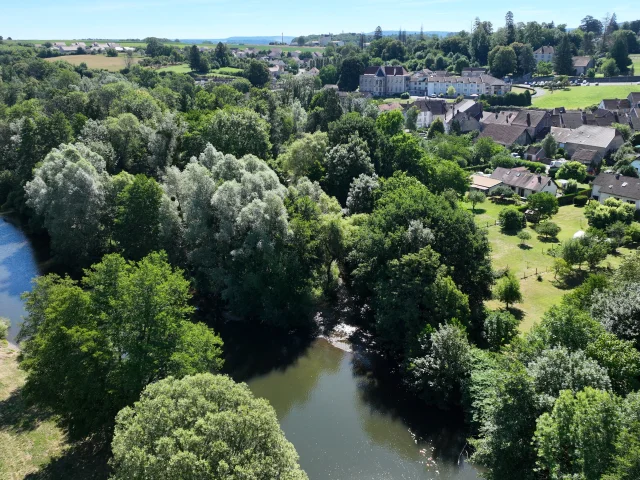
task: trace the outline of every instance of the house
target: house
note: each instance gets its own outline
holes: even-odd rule
[[[453,87],[455,97],[461,95],[467,97],[484,94],[489,95],[503,95],[511,90],[511,86],[503,81],[487,74],[477,72],[473,75],[461,76],[452,75],[448,72],[434,72],[427,70],[422,70],[414,74],[410,77],[407,91],[412,95],[423,96],[428,96],[449,95],[449,88]]]
[[[627,99],[629,100],[630,104],[630,108],[635,109],[636,109],[640,108],[640,92],[632,92],[628,95]]]
[[[594,68],[595,63],[592,57],[586,56],[576,56],[572,58],[573,62],[573,66],[576,75],[585,75],[590,68]]]
[[[488,124],[484,126],[478,138],[492,138],[497,143],[507,147],[514,145],[527,145],[531,143],[531,138],[526,127],[504,124],[505,125],[495,124]]]
[[[526,127],[533,141],[542,139],[550,132],[551,126],[551,114],[549,111],[541,110],[520,110],[517,114],[511,121],[511,125]]]
[[[553,62],[553,58],[554,56],[555,50],[553,46],[543,46],[534,51],[534,58],[537,64],[542,61],[549,62]]]
[[[640,178],[623,176],[618,174],[610,173],[600,173],[594,180],[592,186],[592,198],[602,203],[608,198],[612,197],[627,203],[635,205],[636,210],[640,209]]]
[[[444,123],[444,117],[447,111],[447,102],[443,99],[422,98],[410,105],[405,106],[407,111],[414,106],[418,109],[417,128],[428,128],[435,119],[440,118]]]
[[[454,122],[458,123],[461,133],[467,133],[481,130],[482,125],[480,121],[483,115],[482,104],[473,100],[466,99],[457,103],[451,104],[446,104],[447,108],[443,121],[445,126],[445,132],[449,132]]]
[[[626,113],[631,110],[631,102],[628,97],[624,99],[603,99],[598,106],[598,108],[604,110],[612,112],[615,111],[619,113],[621,112]]]
[[[404,67],[400,66],[374,66],[366,68],[364,73],[360,77],[360,92],[370,92],[374,97],[381,96],[388,96],[400,94],[406,92],[408,89],[410,75]]]
[[[571,157],[571,160],[579,162],[586,166],[589,172],[593,172],[600,164],[602,159],[599,154],[597,150],[585,148],[578,148],[575,152]]]
[[[614,123],[632,124],[632,117],[631,112],[627,113],[619,113],[616,111],[612,111],[601,108],[597,108],[594,112],[580,111],[564,111],[564,109],[554,109],[551,118],[551,123],[553,127],[570,128],[574,129],[584,125],[588,125],[604,127],[609,127]]]
[[[551,127],[551,134],[558,143],[559,147],[564,149],[567,156],[573,156],[578,149],[583,149],[596,150],[599,162],[607,153],[616,151],[621,147],[624,141],[619,132],[612,128],[587,125],[582,125],[575,129]]]
[[[319,45],[323,46],[327,46],[331,41],[332,40],[332,36],[330,34],[328,35],[322,35],[319,39]]]
[[[378,108],[381,113],[386,112],[398,110],[403,111],[403,107],[400,103],[396,102],[391,102],[393,103],[384,103],[379,105]]]
[[[486,68],[480,67],[466,67],[462,69],[461,75],[464,76],[469,77],[473,77],[483,75],[485,75],[487,72]]]
[[[501,125],[510,124],[513,119],[515,118],[519,111],[509,110],[505,110],[498,112],[484,112],[481,119],[481,123],[484,125],[493,124],[497,124]]]
[[[557,196],[558,187],[554,180],[545,175],[530,173],[525,167],[521,167],[510,169],[497,167],[491,175],[492,179],[500,180],[505,185],[510,187],[517,194],[525,198],[534,193],[547,192]]]
[[[475,190],[483,192],[487,195],[491,195],[495,189],[500,186],[504,185],[502,181],[498,179],[491,178],[491,176],[487,176],[475,174],[470,177],[470,190]]]
[[[272,67],[268,67],[269,73],[274,77],[279,77],[281,73],[280,67],[276,66],[270,66]]]
[[[273,50],[272,48],[268,54],[268,58],[271,59],[276,59],[281,58],[282,54],[282,49],[274,48]]]
[[[315,67],[312,67],[312,68],[304,72],[305,75],[312,76],[317,76],[320,74],[320,70]]]
[[[543,148],[539,146],[530,145],[525,151],[523,156],[525,160],[537,162],[542,160],[546,158],[546,155]]]

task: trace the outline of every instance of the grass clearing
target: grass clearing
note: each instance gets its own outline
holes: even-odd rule
[[[92,55],[89,54],[85,55],[70,55],[46,58],[45,60],[49,62],[63,61],[78,67],[81,63],[86,63],[89,68],[96,69],[103,69],[111,71],[120,71],[126,67],[125,61],[125,57],[121,55],[117,57],[108,57],[105,55],[100,54]],[[134,57],[133,59],[134,63],[138,63],[141,59],[141,57]]]
[[[629,55],[633,63],[633,66],[635,75],[640,75],[640,54],[635,54],[633,55]]]
[[[571,289],[559,286],[554,280],[553,264],[554,258],[548,254],[549,250],[557,247],[560,243],[569,239],[579,230],[585,230],[588,226],[583,207],[565,206],[560,207],[559,212],[550,220],[562,227],[556,243],[541,241],[537,234],[529,224],[525,230],[532,236],[526,243],[527,247],[522,247],[516,234],[504,234],[495,223],[500,212],[505,206],[492,203],[488,200],[484,203],[476,205],[476,223],[486,229],[492,250],[492,263],[494,270],[509,268],[520,281],[524,301],[514,307],[521,311],[523,318],[520,327],[523,331],[529,330],[533,324],[540,320],[545,311],[560,301],[562,296]],[[616,268],[629,250],[620,247],[620,255],[608,257],[601,266]],[[492,300],[486,303],[491,308],[502,308],[505,306],[496,300]],[[542,282],[537,279],[536,270],[542,276]],[[471,204],[465,204],[470,212]]]
[[[169,72],[180,73],[189,73],[192,71],[189,65],[187,64],[180,64],[178,65],[174,65],[164,66],[157,69],[159,71]]]
[[[547,90],[544,95],[532,97],[532,107],[549,108],[564,107],[568,109],[574,109],[585,108],[592,105],[599,104],[602,99],[613,98],[626,98],[630,92],[640,92],[640,85],[606,85],[592,86],[571,87],[567,90],[557,90],[553,91]]]

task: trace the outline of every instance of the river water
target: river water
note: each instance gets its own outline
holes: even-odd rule
[[[338,349],[322,338],[307,342],[294,340],[293,345],[266,341],[240,344],[226,337],[225,349],[231,357],[230,372],[238,380],[246,381],[254,393],[269,400],[275,409],[286,436],[295,446],[300,456],[300,462],[311,480],[425,480],[429,479],[472,480],[480,478],[476,469],[465,462],[465,435],[460,414],[429,409],[403,393],[391,375],[375,375],[372,360],[367,356]],[[11,319],[9,341],[15,340],[24,310],[20,295],[31,288],[31,280],[39,273],[38,260],[31,243],[21,230],[0,218],[0,315]]]

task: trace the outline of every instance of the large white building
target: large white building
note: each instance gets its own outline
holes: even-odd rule
[[[360,92],[366,92],[370,93],[374,96],[388,96],[401,94],[408,91],[410,75],[404,67],[400,66],[373,66],[365,69],[364,74],[360,76]]]
[[[534,51],[534,58],[537,64],[542,61],[549,62],[553,62],[553,58],[555,53],[555,50],[553,46],[543,46]]]
[[[470,74],[459,76],[452,75],[448,72],[433,72],[429,70],[424,70],[414,73],[410,78],[408,91],[412,95],[423,96],[444,95],[448,94],[449,87],[453,87],[455,91],[455,96],[462,95],[467,97],[474,95],[503,95],[510,91],[510,84],[485,73]]]

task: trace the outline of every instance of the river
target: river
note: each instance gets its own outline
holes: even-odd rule
[[[274,341],[248,342],[240,344],[223,335],[231,358],[231,372],[236,379],[246,381],[254,393],[269,400],[275,409],[286,436],[295,446],[300,456],[300,462],[311,480],[335,479],[340,480],[425,480],[429,479],[472,480],[480,478],[476,469],[464,461],[465,434],[460,414],[429,409],[402,392],[392,375],[380,375],[374,361],[365,355],[348,352],[333,346],[324,338],[308,342],[295,340],[288,345]],[[14,342],[24,310],[20,294],[31,289],[31,280],[39,273],[38,258],[30,241],[21,230],[0,218],[0,315],[11,319],[9,340]]]

